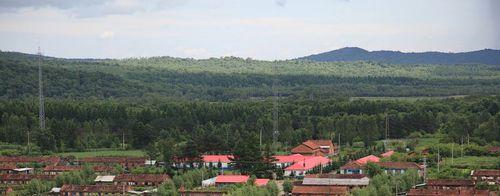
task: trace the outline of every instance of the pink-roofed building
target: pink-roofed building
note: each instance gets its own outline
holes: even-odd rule
[[[223,186],[235,184],[241,184],[245,183],[249,180],[250,176],[246,175],[218,175],[220,176],[216,176],[215,183],[216,186]],[[269,181],[269,179],[256,179],[255,181],[255,185],[258,186],[266,186]]]
[[[255,181],[255,185],[258,186],[263,186],[267,185],[267,183],[271,180],[267,179],[256,179]]]
[[[205,167],[210,167],[210,166],[214,167],[218,167],[219,162],[221,163],[221,167],[225,169],[230,167],[231,159],[235,158],[232,156],[234,155],[202,155],[202,159],[204,163]]]
[[[285,169],[284,175],[289,177],[292,173],[296,176],[304,176],[306,172],[311,170],[319,166],[324,166],[328,165],[331,161],[330,159],[320,156],[316,156],[312,157],[304,157],[304,159],[298,162],[297,162],[290,166],[286,168]]]
[[[372,163],[380,162],[380,158],[376,156],[372,155],[367,155],[369,156],[366,156],[355,161],[356,162],[363,165],[364,164],[368,163],[369,162],[374,162]]]
[[[277,167],[281,168],[285,168],[293,164],[304,160],[305,159],[309,158],[311,157],[300,155],[302,154],[293,154],[289,155],[277,155],[273,157],[276,159],[274,162],[276,166]]]
[[[389,157],[393,155],[395,151],[393,150],[389,150],[391,151],[388,151],[384,153],[383,152],[380,156],[384,158],[385,158]]]

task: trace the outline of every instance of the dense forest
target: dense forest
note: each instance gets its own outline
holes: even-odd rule
[[[425,64],[403,65],[385,64],[367,61],[353,62],[315,62],[295,60],[281,61],[262,61],[232,57],[216,58],[201,60],[160,57],[129,59],[64,59],[45,57],[40,61],[33,55],[10,52],[0,52],[0,97],[6,99],[37,96],[37,62],[43,63],[45,95],[49,97],[77,99],[93,97],[98,98],[149,97],[154,96],[198,100],[221,101],[249,99],[262,99],[273,95],[273,84],[280,96],[294,98],[313,98],[386,96],[390,97],[403,96],[497,95],[500,91],[500,67],[491,65],[429,65]]]
[[[37,105],[36,100],[0,100],[1,119],[0,124],[0,141],[16,144],[25,145],[29,131],[35,144],[42,151],[60,152],[101,148],[119,148],[124,137],[127,148],[142,149],[162,140],[170,140],[180,144],[188,143],[202,153],[225,153],[234,151],[237,141],[250,135],[257,136],[262,131],[263,144],[271,142],[272,138],[273,120],[272,102],[268,100],[260,101],[243,101],[219,102],[168,100],[89,100],[49,99],[46,104],[47,130],[38,130]],[[279,109],[279,148],[284,150],[309,138],[330,138],[337,141],[340,133],[342,145],[351,145],[355,142],[362,142],[369,147],[373,142],[384,138],[386,113],[389,121],[389,138],[404,138],[415,132],[426,133],[442,133],[448,135],[447,139],[458,143],[465,139],[481,145],[496,144],[500,141],[499,129],[500,125],[500,99],[496,97],[469,97],[437,100],[403,101],[379,101],[336,99],[310,100],[301,100],[281,99]]]
[[[26,145],[28,141],[28,132],[37,152],[56,152],[77,151],[100,148],[122,148],[144,149],[163,142],[173,142],[177,145],[196,146],[196,151],[202,153],[222,153],[233,152],[238,139],[262,135],[263,144],[271,142],[273,125],[273,100],[278,100],[279,131],[277,148],[284,151],[306,139],[315,138],[328,138],[346,145],[362,142],[366,146],[371,146],[373,142],[384,138],[387,118],[390,138],[404,138],[413,133],[441,133],[449,135],[448,139],[457,142],[467,139],[481,145],[498,144],[500,119],[499,109],[500,67],[491,65],[396,65],[365,61],[355,62],[314,62],[297,60],[277,61],[262,61],[229,57],[199,60],[162,57],[127,59],[63,59],[11,52],[0,52],[0,141],[10,144]],[[44,66],[44,91],[47,98],[46,106],[47,130],[38,130],[37,71],[38,62]],[[443,96],[438,99],[368,100],[351,98],[354,96],[383,96],[387,97],[416,96]],[[470,95],[457,98],[446,97],[452,95]],[[275,99],[274,89],[279,93],[279,98]]]

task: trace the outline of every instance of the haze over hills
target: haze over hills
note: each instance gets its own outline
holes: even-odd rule
[[[477,64],[496,65],[500,65],[500,50],[487,49],[468,52],[454,53],[434,52],[406,53],[398,51],[387,51],[383,50],[379,51],[368,51],[364,49],[356,47],[347,47],[336,50],[307,56],[298,59],[327,62],[338,61],[375,61],[384,63],[401,64],[444,64],[448,65],[455,64]]]

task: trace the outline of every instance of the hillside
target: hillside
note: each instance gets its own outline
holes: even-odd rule
[[[386,96],[433,96],[498,94],[500,90],[500,68],[490,65],[433,65],[427,64],[410,66],[369,62],[315,62],[294,60],[282,61],[262,61],[232,57],[198,60],[167,57],[158,57],[131,59],[68,59],[44,57],[42,61],[45,75],[45,92],[48,97],[79,98],[86,98],[90,97],[103,98],[158,96],[187,99],[222,100],[264,98],[273,95],[272,86],[275,80],[281,96],[302,98],[317,97]],[[0,55],[0,98],[36,97],[37,87],[37,60],[33,55],[3,51]],[[277,67],[277,72],[273,72],[273,66]]]
[[[351,47],[345,48],[299,58],[302,60],[307,60],[327,62],[340,61],[374,61],[383,63],[404,64],[442,64],[446,65],[461,64],[475,64],[496,65],[500,65],[500,50],[487,49],[476,51],[457,53],[430,52],[414,53],[405,53],[398,51],[368,51],[361,48]]]

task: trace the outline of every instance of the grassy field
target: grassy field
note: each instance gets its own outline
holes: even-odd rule
[[[432,134],[434,135],[426,135],[419,139],[419,141],[416,147],[416,151],[420,151],[432,145],[433,144],[438,144],[440,139],[441,139],[442,135],[436,134]]]
[[[486,156],[465,156],[463,157],[457,157],[452,160],[451,158],[446,158],[442,163],[442,164],[447,165],[454,166],[452,167],[469,168],[492,168],[500,164],[500,157]]]
[[[74,156],[78,158],[88,157],[103,156],[134,156],[136,157],[145,156],[144,152],[140,150],[127,150],[123,151],[119,150],[104,150],[102,151],[98,151],[78,152],[71,152],[59,153],[56,155],[63,156],[70,156],[70,155]]]

